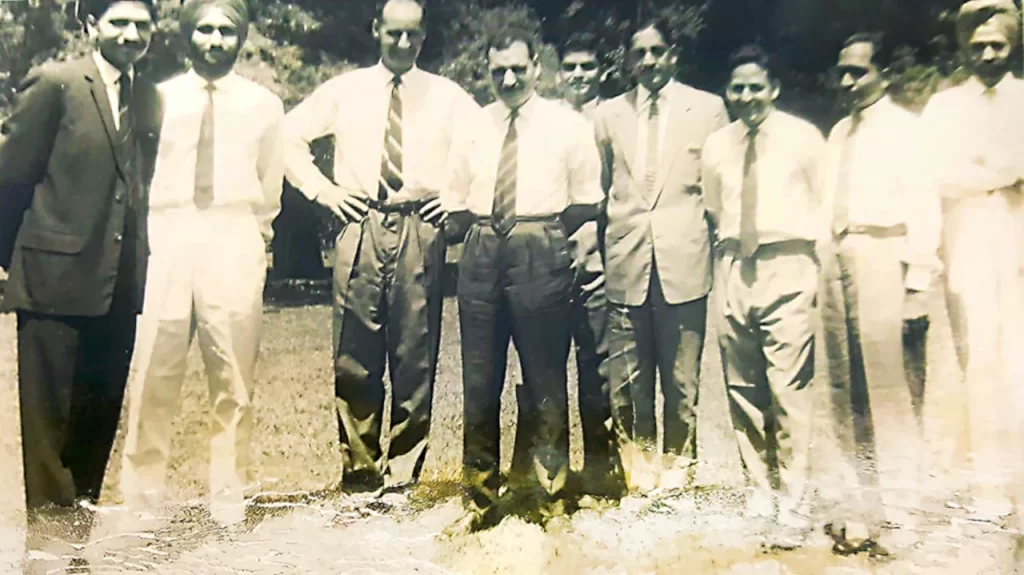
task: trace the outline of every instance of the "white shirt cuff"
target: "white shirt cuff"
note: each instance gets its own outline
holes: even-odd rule
[[[914,291],[928,291],[931,287],[933,276],[933,272],[931,266],[913,265],[909,265],[905,279],[905,288]]]

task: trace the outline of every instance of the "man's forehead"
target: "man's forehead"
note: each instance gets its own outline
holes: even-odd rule
[[[567,52],[563,57],[562,61],[567,63],[588,62],[597,60],[596,52],[581,50]]]
[[[488,59],[492,66],[526,65],[530,62],[529,49],[525,42],[517,41],[503,49],[491,48],[488,53]]]
[[[104,12],[100,15],[99,20],[130,20],[138,22],[152,20],[152,14],[145,3],[134,0],[129,1],[120,1],[111,3]]]
[[[423,11],[420,5],[410,0],[394,0],[387,3],[382,10],[381,17],[381,23],[383,27],[390,29],[417,29],[421,27],[423,16]]]
[[[236,24],[221,7],[213,5],[207,8],[202,14],[198,21],[197,27],[205,25],[221,27],[226,26],[234,27]]]
[[[747,63],[739,66],[734,69],[731,76],[731,84],[735,85],[766,84],[770,82],[770,78],[768,72],[760,65],[753,63]]]
[[[840,52],[838,61],[840,66],[853,66],[867,68],[872,65],[872,59],[874,55],[874,46],[869,42],[856,42],[846,46]]]
[[[635,33],[631,40],[631,46],[633,50],[658,47],[667,47],[667,43],[661,33],[655,28],[650,26]]]
[[[999,26],[994,19],[990,19],[976,28],[969,41],[971,44],[999,42],[1006,43],[1009,41],[1008,35],[1003,27]]]

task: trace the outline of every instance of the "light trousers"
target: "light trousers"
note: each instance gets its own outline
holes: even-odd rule
[[[786,520],[803,504],[808,477],[813,405],[810,386],[814,375],[814,309],[818,285],[818,269],[810,242],[786,243],[761,245],[753,257],[743,260],[732,250],[723,250],[717,257],[715,276],[718,308],[715,312],[731,417],[743,465],[753,491],[749,500],[752,511]]]
[[[922,455],[925,451],[921,428],[914,409],[913,388],[905,375],[904,342],[904,265],[899,258],[906,237],[876,237],[850,234],[841,239],[829,261],[823,263],[825,279],[823,314],[835,431],[844,456],[840,461],[846,486],[840,506],[847,517],[879,525],[887,521],[903,523],[907,518],[906,512],[917,508],[919,500],[918,482],[921,478]],[[908,370],[911,374],[924,368]]]
[[[162,503],[175,413],[186,372],[188,351],[195,335],[198,340],[208,379],[211,406],[209,483],[213,506],[242,504],[253,421],[251,400],[258,349],[266,266],[265,247],[256,220],[247,208],[213,208],[201,211],[193,207],[150,212],[151,255],[146,299],[139,326],[134,380],[129,385],[129,417],[120,488],[128,506],[149,506]]]
[[[998,191],[993,193],[948,201],[944,207],[944,250],[947,286],[947,302],[954,339],[964,378],[963,389],[965,410],[969,482],[974,498],[988,501],[1009,499],[1011,480],[1020,474],[1020,423],[1024,382],[1021,357],[1022,331],[1024,319],[1023,291],[1019,271],[1021,240],[1020,218],[1021,200],[1019,192]]]

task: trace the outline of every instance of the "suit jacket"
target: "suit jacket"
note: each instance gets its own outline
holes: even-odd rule
[[[134,246],[135,272],[131,280],[137,312],[141,309],[149,249],[146,223],[149,185],[152,176],[162,114],[158,92],[153,84],[136,75],[131,105],[135,120],[135,146],[120,144],[105,86],[91,55],[74,61],[46,64],[31,71],[20,86],[14,110],[0,130],[0,193],[9,201],[14,190],[33,187],[31,202],[21,218],[12,250],[4,308],[67,316],[101,316],[109,310],[118,273],[122,246]],[[12,202],[0,202],[0,207],[7,209],[0,221],[20,221],[10,210]],[[135,214],[127,230],[136,230],[134,242],[124,238],[127,214]]]
[[[640,306],[647,300],[653,263],[656,259],[663,292],[668,303],[677,304],[701,298],[709,292],[711,285],[711,243],[699,179],[701,150],[706,137],[727,124],[728,115],[721,97],[672,81],[662,89],[662,97],[668,97],[668,123],[660,150],[660,160],[654,190],[649,194],[644,179],[644,166],[635,166],[639,102],[635,89],[606,102],[596,112],[596,130],[604,168],[603,184],[607,195],[606,215],[607,221],[604,235],[606,291],[609,301],[619,305]]]

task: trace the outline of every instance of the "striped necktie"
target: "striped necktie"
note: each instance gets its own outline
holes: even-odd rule
[[[756,141],[758,131],[756,127],[749,130],[746,138],[747,142],[743,168],[743,181],[741,191],[740,237],[740,254],[742,258],[750,258],[758,248],[757,209],[758,204],[757,161]]]
[[[214,138],[215,134],[214,123],[214,84],[208,82],[204,89],[207,95],[200,127],[196,158],[195,171],[194,204],[201,209],[205,209],[212,205],[214,198]]]
[[[852,114],[849,129],[844,139],[840,155],[834,203],[832,229],[834,235],[839,236],[849,228],[849,192],[850,166],[854,145],[853,138],[860,124],[862,116],[858,110]]]
[[[402,187],[404,181],[402,174],[403,159],[402,144],[402,105],[399,88],[401,84],[400,75],[393,78],[388,112],[378,188],[378,199],[385,202],[391,194],[397,193]]]
[[[508,130],[503,143],[498,168],[492,208],[492,226],[499,235],[506,236],[514,227],[516,223],[516,202],[518,139],[515,122],[518,114],[518,110],[512,110],[509,119]]]
[[[660,119],[658,101],[659,94],[656,92],[652,92],[649,97],[649,112],[647,132],[647,152],[645,166],[645,189],[648,194],[653,194],[657,179],[657,173],[659,161],[659,157]]]

